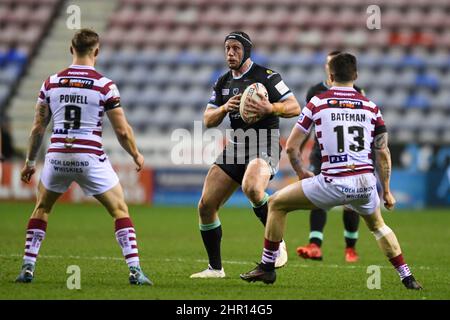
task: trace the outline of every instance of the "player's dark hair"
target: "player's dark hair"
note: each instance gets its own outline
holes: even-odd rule
[[[343,52],[339,50],[335,50],[330,52],[329,52],[327,56],[332,57],[336,56],[337,55],[342,53]]]
[[[99,36],[96,32],[91,29],[83,28],[76,32],[72,39],[71,43],[73,48],[79,56],[83,56],[88,54],[99,42]]]
[[[351,54],[347,53],[341,53],[333,57],[329,62],[329,66],[330,74],[333,75],[335,82],[344,82],[355,81],[357,74],[357,61],[355,56]]]

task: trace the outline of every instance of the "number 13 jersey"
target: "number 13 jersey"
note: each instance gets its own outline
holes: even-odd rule
[[[105,112],[120,106],[120,94],[114,82],[98,73],[93,67],[82,65],[71,65],[70,67],[49,77],[42,85],[39,93],[38,102],[49,105],[53,120],[53,132],[48,152],[65,153],[89,153],[103,156],[102,139],[102,119]]]
[[[386,132],[386,127],[379,108],[364,96],[351,87],[333,87],[329,90],[313,97],[303,110],[296,125],[301,130],[308,134],[314,123],[315,133],[319,143],[322,159],[322,175],[327,176],[340,177],[373,172],[372,147],[374,136]]]

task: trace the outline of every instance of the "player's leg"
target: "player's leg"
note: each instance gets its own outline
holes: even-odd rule
[[[270,196],[265,192],[271,177],[271,170],[267,162],[259,157],[249,162],[244,175],[242,185],[242,190],[251,203],[255,214],[265,227],[266,224],[268,209],[267,203]]]
[[[25,250],[23,260],[22,270],[15,282],[32,282],[36,261],[42,241],[45,239],[48,218],[54,204],[61,195],[61,193],[57,193],[46,189],[43,184],[39,181],[37,192],[37,198],[35,207],[28,223],[26,234]]]
[[[248,163],[243,179],[242,188],[244,193],[252,204],[253,210],[258,218],[264,226],[266,226],[268,211],[268,202],[269,196],[267,192],[265,191],[272,176],[273,170],[268,162],[261,158],[256,158]],[[283,239],[280,244],[280,248],[275,265],[277,269],[287,264],[288,258],[286,244]]]
[[[346,245],[345,254],[345,258],[347,262],[354,262],[358,261],[359,257],[356,251],[355,246],[358,238],[359,214],[353,210],[349,208],[344,206],[343,212],[344,232],[344,236]]]
[[[310,211],[310,226],[309,243],[306,245],[297,247],[296,251],[299,256],[305,259],[319,260],[323,259],[321,248],[323,240],[323,231],[326,224],[327,218],[327,212],[321,208],[317,208]],[[314,148],[311,153],[310,158],[311,168],[316,176],[321,173],[321,156],[319,144],[316,138]]]
[[[225,276],[222,266],[221,255],[221,247],[222,229],[218,214],[219,209],[229,198],[240,185],[234,180],[218,165],[214,164],[210,169],[206,177],[204,184],[201,198],[198,205],[199,221],[199,227],[203,242],[208,255],[209,263],[208,269],[198,273],[191,275],[191,278],[216,278]]]
[[[114,219],[115,223],[115,236],[118,243],[121,248],[122,253],[129,268],[130,272],[129,280],[131,284],[144,285],[152,285],[152,283],[143,273],[140,266],[138,249],[137,238],[133,223],[129,215],[128,208],[124,198],[124,194],[120,183],[117,183],[114,187],[100,194],[94,195],[94,196],[107,210]]]
[[[323,230],[325,226],[327,218],[327,212],[321,208],[317,208],[310,211],[310,224],[309,245],[301,246],[296,249],[298,255],[304,259],[321,260],[323,259],[321,248],[322,243],[323,239]]]
[[[309,210],[317,207],[305,196],[301,182],[299,181],[288,186],[280,190],[269,198],[269,211],[265,233],[264,247],[261,262],[256,268],[247,273],[241,275],[242,279],[250,282],[257,281],[262,281],[266,283],[272,283],[276,280],[275,267],[275,261],[280,242],[283,236],[286,223],[287,213],[296,210]]]
[[[381,214],[380,207],[377,207],[374,213],[367,215],[361,215],[369,229],[373,234],[381,250],[397,271],[403,284],[409,289],[421,289],[420,284],[416,282],[407,264],[405,263],[400,246],[395,234],[385,223]]]

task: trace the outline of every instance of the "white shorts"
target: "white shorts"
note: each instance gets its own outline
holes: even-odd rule
[[[76,182],[87,196],[97,195],[106,192],[117,184],[119,180],[109,161],[105,155],[99,156],[92,154],[58,153],[47,153],[41,175],[41,181],[46,189],[58,193],[64,193],[68,189],[72,182]]]
[[[304,194],[314,205],[325,210],[328,210],[335,206],[344,205],[361,214],[367,215],[374,213],[376,208],[380,205],[380,200],[378,195],[376,183],[377,183],[375,175],[371,173],[369,173],[345,177],[326,177],[321,174],[301,181]]]

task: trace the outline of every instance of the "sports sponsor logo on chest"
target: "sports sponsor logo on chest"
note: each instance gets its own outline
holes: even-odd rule
[[[357,100],[345,99],[329,99],[328,98],[327,103],[330,107],[338,107],[345,108],[358,109],[362,107],[362,101]]]
[[[90,79],[74,78],[61,78],[59,81],[60,86],[65,87],[85,88],[87,88],[89,89],[93,87],[94,81]]]

